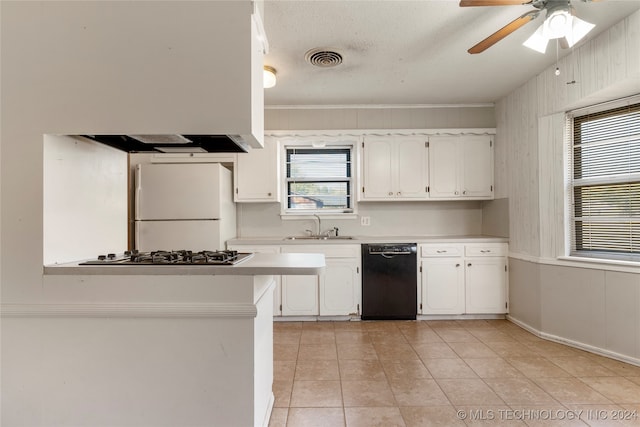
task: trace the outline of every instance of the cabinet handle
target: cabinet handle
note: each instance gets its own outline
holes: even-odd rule
[[[435,252],[440,253],[445,253],[448,251],[446,250],[438,250]]]
[[[490,250],[482,250],[479,252],[484,253],[489,253],[492,251]]]
[[[460,267],[460,264],[458,263],[454,266],[459,267]]]
[[[463,192],[463,195],[467,195],[465,194],[467,193],[465,189]]]
[[[455,190],[454,195],[458,195],[459,193],[460,192],[456,191]]]
[[[470,263],[467,264],[468,268],[469,267],[473,265]]]
[[[268,194],[269,197],[273,195],[272,194],[270,191]]]
[[[389,196],[393,196],[393,192],[389,192],[388,194]]]
[[[402,193],[401,192],[397,192],[397,194],[399,197]]]

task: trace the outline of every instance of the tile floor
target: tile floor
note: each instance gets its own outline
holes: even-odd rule
[[[627,364],[541,339],[505,320],[481,320],[441,321],[298,322],[274,322],[274,386],[275,403],[270,422],[270,427],[320,426],[324,427],[461,426],[469,425],[518,426],[640,426],[640,367]]]

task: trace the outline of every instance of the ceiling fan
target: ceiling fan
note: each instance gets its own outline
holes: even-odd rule
[[[573,15],[573,10],[569,0],[531,0],[523,2],[522,0],[460,0],[460,7],[481,6],[532,5],[535,9],[525,13],[472,47],[467,51],[471,54],[477,54],[482,52],[537,17],[546,10],[546,19],[538,29],[523,45],[544,53],[549,39],[558,39],[562,48],[571,47],[595,26],[582,20]],[[597,0],[581,0],[586,1],[599,1]]]

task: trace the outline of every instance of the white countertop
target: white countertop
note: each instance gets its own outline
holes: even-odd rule
[[[299,238],[293,239],[285,237],[274,236],[270,237],[242,237],[226,241],[228,246],[241,245],[303,245],[326,244],[357,244],[396,243],[503,243],[508,243],[509,238],[492,236],[474,235],[467,236],[351,236],[351,239],[339,238],[315,239]]]
[[[325,259],[323,254],[302,254],[298,253],[276,254],[257,253],[240,263],[233,265],[78,265],[83,261],[44,266],[44,275],[227,275],[231,276],[246,275],[319,275],[325,267]]]

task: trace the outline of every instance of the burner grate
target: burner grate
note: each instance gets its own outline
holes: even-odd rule
[[[95,260],[82,263],[82,265],[186,265],[230,265],[239,262],[253,254],[240,254],[234,250],[220,250],[216,251],[208,250],[199,251],[195,252],[190,250],[160,250],[148,252],[141,252],[134,250],[125,252],[123,257],[119,257],[114,254],[101,255]]]

